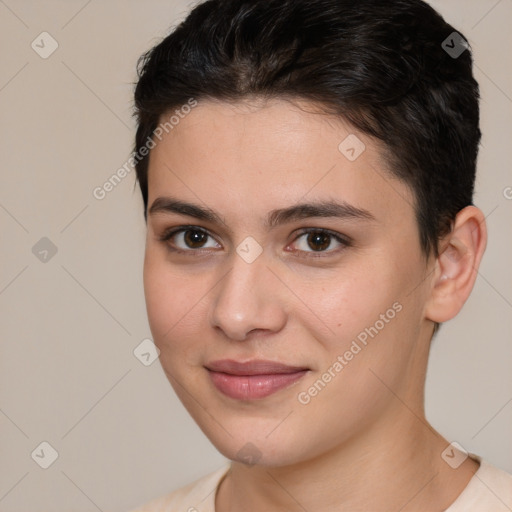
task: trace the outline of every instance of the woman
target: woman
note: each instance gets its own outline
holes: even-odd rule
[[[479,137],[478,85],[472,74],[472,57],[465,39],[423,1],[331,0],[209,0],[196,6],[182,24],[141,59],[135,97],[138,128],[136,137],[137,175],[144,201],[147,232],[144,283],[149,322],[163,369],[185,407],[218,450],[231,461],[229,465],[140,509],[150,511],[278,511],[502,511],[512,508],[512,477],[445,439],[428,424],[424,411],[424,386],[430,343],[440,324],[456,316],[471,292],[486,243],[485,218],[472,202]]]

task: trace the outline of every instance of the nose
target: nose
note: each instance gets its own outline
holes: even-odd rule
[[[250,264],[235,253],[232,258],[231,270],[227,272],[216,287],[212,290],[213,296],[210,313],[210,323],[214,328],[222,331],[227,338],[239,341],[245,341],[251,332],[279,332],[285,325],[287,313],[282,289],[283,285],[270,269],[263,254]]]

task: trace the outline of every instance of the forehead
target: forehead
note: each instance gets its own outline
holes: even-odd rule
[[[277,99],[270,101],[253,100],[234,103],[215,101],[202,101],[170,129],[162,134],[161,139],[151,151],[148,180],[148,202],[150,207],[155,199],[167,193],[185,200],[206,203],[209,207],[235,216],[263,214],[277,207],[284,207],[302,200],[338,199],[357,207],[370,210],[377,218],[394,212],[398,215],[413,215],[413,195],[408,187],[388,172],[380,143],[354,129],[341,118],[321,113],[314,104]]]

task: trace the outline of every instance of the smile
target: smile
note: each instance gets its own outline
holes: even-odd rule
[[[239,400],[252,400],[264,398],[276,392],[289,386],[302,378],[310,370],[306,368],[286,365],[269,361],[256,360],[243,363],[231,360],[222,360],[206,365],[212,382],[216,389],[228,397]]]

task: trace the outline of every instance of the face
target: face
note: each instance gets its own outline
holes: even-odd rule
[[[414,407],[420,404],[431,326],[423,314],[428,292],[428,269],[421,249],[410,188],[388,173],[378,144],[339,119],[312,111],[312,104],[276,100],[259,104],[202,101],[150,150],[147,236],[144,269],[144,285],[149,322],[165,373],[187,410],[220,452],[230,459],[274,466],[298,463],[325,454],[366,433],[375,432],[381,440],[396,435],[396,421],[410,410],[396,407],[395,393]]]

